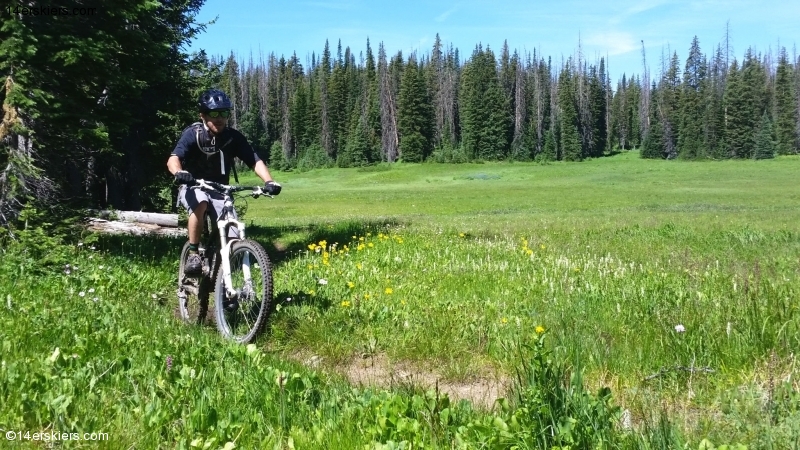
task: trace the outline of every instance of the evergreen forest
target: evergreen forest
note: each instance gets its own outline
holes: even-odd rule
[[[52,205],[111,207],[126,210],[165,210],[169,203],[160,193],[171,181],[163,165],[181,130],[196,119],[195,98],[211,86],[226,90],[235,103],[230,125],[242,131],[273,169],[298,170],[332,166],[351,167],[394,162],[579,161],[637,148],[643,158],[685,159],[770,158],[778,154],[796,154],[800,146],[800,68],[797,54],[783,47],[761,53],[750,47],[741,55],[734,55],[726,38],[703,49],[695,37],[683,59],[676,50],[665,49],[656,58],[642,51],[642,74],[623,74],[613,83],[605,58],[589,61],[578,46],[573,56],[556,59],[543,54],[478,45],[467,55],[437,37],[430,51],[388,54],[382,43],[355,50],[338,42],[334,50],[326,40],[320,53],[312,52],[303,64],[298,56],[226,57],[187,52],[187,44],[207,27],[194,19],[203,0],[156,2],[126,0],[90,16],[6,15],[0,29],[0,70],[3,74],[0,161],[0,222],[14,220],[30,198]]]

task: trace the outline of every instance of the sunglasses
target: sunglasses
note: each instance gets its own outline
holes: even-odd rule
[[[221,117],[224,118],[229,118],[230,116],[230,111],[228,110],[224,110],[222,111],[210,111],[206,114],[210,117],[213,118]]]

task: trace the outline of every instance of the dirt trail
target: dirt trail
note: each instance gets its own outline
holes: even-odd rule
[[[319,356],[295,358],[310,368],[331,370],[342,375],[352,384],[356,386],[389,388],[399,386],[412,386],[426,390],[438,388],[440,392],[447,394],[451,401],[468,400],[477,408],[488,410],[492,409],[497,399],[506,396],[510,380],[496,377],[489,377],[467,381],[445,381],[433,368],[415,366],[409,363],[391,363],[385,355],[380,354],[364,358],[354,357],[348,363],[331,366],[326,365]]]

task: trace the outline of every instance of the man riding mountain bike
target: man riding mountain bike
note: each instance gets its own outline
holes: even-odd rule
[[[181,186],[178,195],[178,203],[186,208],[189,215],[188,220],[189,250],[184,271],[185,276],[199,276],[202,272],[202,262],[198,252],[200,240],[205,226],[204,218],[209,202],[213,207],[211,212],[215,219],[222,213],[223,203],[221,194],[210,193],[188,188],[197,178],[229,185],[229,175],[234,163],[234,157],[238,158],[250,167],[265,184],[264,191],[271,195],[279,195],[282,186],[274,181],[266,165],[255,152],[245,137],[238,131],[227,126],[232,105],[228,96],[220,90],[212,89],[201,94],[198,100],[198,107],[201,121],[193,124],[184,130],[167,162],[167,168]]]

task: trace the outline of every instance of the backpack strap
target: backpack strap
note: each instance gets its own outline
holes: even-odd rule
[[[235,166],[235,162],[234,162],[231,167],[234,177],[236,184],[239,184],[239,181],[237,173]],[[224,154],[223,157],[224,159]]]
[[[195,131],[196,142],[198,146],[201,150],[203,148],[199,140],[201,132],[205,130],[202,122],[195,122],[188,127],[184,130],[191,128]],[[231,143],[232,139],[231,137],[229,140],[220,147],[220,151],[221,165],[222,172],[224,175],[224,166],[225,162],[224,149],[227,145]],[[235,166],[235,160],[231,167],[235,180],[238,185],[239,182],[238,175]]]

